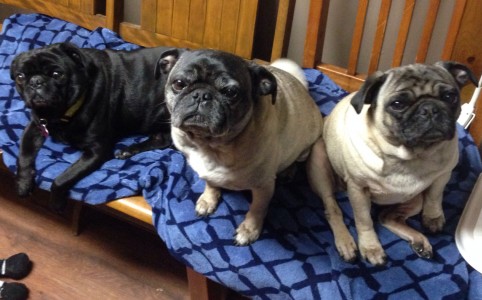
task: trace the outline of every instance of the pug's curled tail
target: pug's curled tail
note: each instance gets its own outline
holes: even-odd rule
[[[295,62],[289,59],[285,58],[280,58],[271,63],[271,67],[272,66],[285,71],[291,74],[292,75],[301,82],[306,89],[308,89],[308,83],[302,68]]]

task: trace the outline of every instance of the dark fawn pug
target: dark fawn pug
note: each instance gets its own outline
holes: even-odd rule
[[[15,81],[17,90],[25,102],[27,108],[31,109],[31,121],[26,128],[21,139],[16,178],[17,191],[20,196],[28,196],[35,187],[35,159],[47,136],[51,136],[55,141],[69,144],[83,151],[82,156],[54,180],[51,187],[51,205],[55,210],[62,211],[65,207],[69,190],[81,179],[100,167],[105,162],[114,157],[114,146],[121,138],[134,134],[143,134],[150,135],[149,139],[122,150],[116,155],[120,158],[126,158],[139,152],[151,149],[167,147],[171,144],[170,133],[170,117],[164,102],[164,88],[165,76],[159,73],[156,79],[155,70],[159,57],[167,48],[149,48],[130,51],[83,49],[69,43],[60,43],[18,54],[11,65],[11,78]]]
[[[414,64],[391,69],[385,72],[377,72],[367,78],[359,91],[351,94],[342,100],[325,120],[324,137],[329,158],[335,172],[346,185],[349,200],[353,209],[358,237],[358,249],[362,258],[374,265],[386,264],[386,255],[375,232],[371,215],[371,203],[388,206],[380,211],[379,217],[380,223],[407,242],[420,257],[429,258],[433,256],[432,247],[426,236],[406,224],[406,219],[422,212],[422,224],[431,233],[442,231],[445,221],[442,205],[443,191],[458,160],[458,140],[456,132],[456,121],[460,113],[460,88],[470,82],[476,83],[474,76],[466,66],[453,62],[438,62],[433,65]],[[334,232],[336,245],[341,256],[348,261],[356,259],[357,245],[345,226],[338,204],[331,198],[324,198],[324,204],[329,223]]]
[[[264,219],[275,188],[275,181],[278,174],[297,161],[307,160],[313,146],[321,138],[323,121],[319,109],[307,91],[305,78],[300,67],[290,61],[282,60],[269,66],[263,66],[228,53],[212,50],[183,51],[173,50],[165,53],[159,62],[161,72],[169,73],[166,86],[166,102],[171,115],[172,136],[174,144],[186,157],[190,165],[206,183],[204,191],[197,200],[195,209],[198,215],[205,216],[214,212],[221,196],[221,189],[251,191],[252,201],[244,220],[236,230],[235,241],[236,245],[246,245],[257,240],[262,231]]]

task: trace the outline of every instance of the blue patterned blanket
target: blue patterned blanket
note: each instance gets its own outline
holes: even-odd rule
[[[142,194],[153,208],[155,227],[173,256],[206,276],[247,296],[260,299],[482,299],[482,275],[471,268],[459,254],[454,241],[454,232],[463,208],[482,166],[477,150],[471,138],[462,128],[458,128],[460,152],[460,160],[445,191],[444,206],[447,222],[443,232],[429,237],[436,255],[431,261],[418,258],[406,243],[378,224],[376,228],[388,256],[388,264],[384,267],[373,267],[363,261],[352,264],[344,262],[337,253],[332,234],[324,217],[321,201],[312,193],[302,172],[291,183],[279,183],[266,220],[264,230],[259,240],[250,246],[240,247],[233,246],[233,233],[247,211],[250,199],[247,193],[226,191],[218,209],[211,217],[197,218],[193,204],[204,188],[204,182],[197,177],[179,152],[169,149],[141,153],[125,161],[114,159],[105,163],[102,168],[79,182],[71,191],[70,198],[93,204],[100,204],[121,197]],[[57,42],[70,41],[82,47],[125,49],[133,49],[139,47],[125,42],[114,33],[102,28],[90,31],[60,20],[37,14],[13,15],[5,21],[0,39],[0,141],[4,162],[10,170],[14,172],[20,136],[29,119],[29,114],[19,97],[9,76],[9,65],[16,54],[34,48]],[[54,178],[81,155],[69,146],[54,143],[48,138],[36,161],[38,172],[36,180],[41,189],[48,190]],[[309,81],[311,93],[323,114],[328,114],[339,99],[347,94],[317,70],[308,69],[304,71]],[[338,197],[351,233],[355,234],[353,215],[345,194],[341,192]],[[118,146],[130,144],[146,137],[131,137],[120,142]],[[418,216],[409,220],[411,226],[422,230]],[[373,214],[377,214],[377,207],[373,208]]]

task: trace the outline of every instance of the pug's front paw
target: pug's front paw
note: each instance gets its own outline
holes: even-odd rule
[[[235,244],[238,246],[244,246],[248,245],[252,243],[258,239],[261,233],[262,229],[262,224],[260,225],[255,222],[252,222],[245,220],[239,226],[236,231],[235,240]]]
[[[115,158],[123,160],[125,160],[137,154],[132,151],[131,152],[129,147],[126,148],[118,151],[114,154]]]
[[[27,197],[31,195],[34,189],[35,185],[35,183],[33,177],[25,178],[17,177],[16,182],[16,187],[17,195],[21,197]]]
[[[351,263],[356,261],[357,259],[357,255],[358,251],[357,246],[352,236],[347,232],[347,234],[342,236],[335,236],[335,244],[338,252],[344,261]]]
[[[359,244],[358,244],[361,257],[366,260],[371,264],[375,266],[382,266],[386,264],[387,257],[384,250],[377,237],[375,232],[370,232],[363,234],[359,234]]]
[[[205,191],[199,198],[196,203],[196,205],[195,209],[198,216],[206,216],[211,214],[215,211],[219,201],[220,194],[218,193],[214,193],[207,191]]]
[[[433,218],[426,216],[422,216],[422,222],[424,227],[428,229],[431,233],[436,233],[441,231],[442,230],[445,223],[445,218],[443,214],[441,215]]]

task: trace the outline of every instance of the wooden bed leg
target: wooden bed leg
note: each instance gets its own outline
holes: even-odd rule
[[[83,205],[83,202],[81,201],[74,201],[74,203],[72,215],[71,228],[73,235],[77,236],[80,232],[80,218]]]
[[[227,288],[220,285],[210,280],[206,277],[190,268],[191,267],[186,267],[187,276],[190,299],[201,300],[217,300],[226,299]]]

